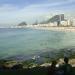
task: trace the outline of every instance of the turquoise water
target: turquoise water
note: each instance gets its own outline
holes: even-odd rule
[[[51,31],[43,30],[27,29],[13,29],[3,28],[1,29],[0,30],[0,59],[7,58],[12,56],[21,55],[29,55],[34,54],[39,52],[43,52],[47,50],[54,49],[61,49],[66,47],[75,46],[75,32],[69,32]]]

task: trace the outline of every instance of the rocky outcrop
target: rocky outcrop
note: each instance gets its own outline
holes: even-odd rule
[[[19,26],[26,26],[28,24],[26,22],[22,22],[17,25]]]

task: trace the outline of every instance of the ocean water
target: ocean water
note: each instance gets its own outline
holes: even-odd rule
[[[56,50],[69,47],[75,46],[75,32],[71,32],[59,31],[53,31],[43,30],[27,29],[26,28],[24,29],[12,28],[14,29],[8,28],[0,28],[0,59],[10,58],[11,57],[20,55],[18,56],[27,56],[38,53],[44,52],[48,50],[54,49],[58,49]]]

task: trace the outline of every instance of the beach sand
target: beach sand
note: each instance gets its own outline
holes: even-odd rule
[[[45,26],[37,26],[33,25],[35,26],[27,26],[28,28],[37,29],[47,30],[58,31],[64,31],[75,32],[75,27],[57,27]]]

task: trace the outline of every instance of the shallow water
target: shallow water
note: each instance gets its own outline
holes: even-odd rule
[[[43,52],[51,49],[59,49],[69,47],[75,46],[75,32],[71,32],[53,31],[42,30],[28,29],[24,28],[26,29],[17,29],[13,28],[15,29],[3,28],[1,29],[0,30],[0,59],[8,58],[9,57],[21,55],[21,56],[24,55],[28,55],[35,54],[39,52]]]

